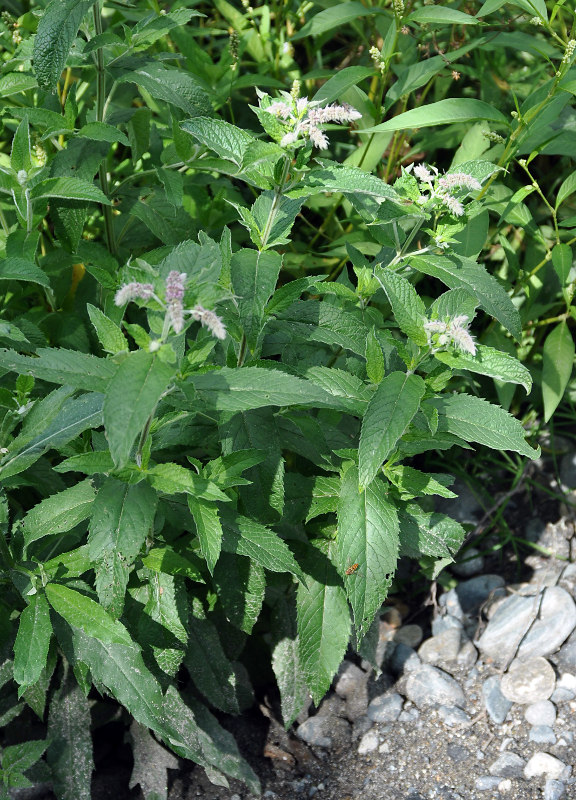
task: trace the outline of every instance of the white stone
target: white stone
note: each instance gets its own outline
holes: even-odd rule
[[[527,706],[524,712],[524,716],[528,723],[533,726],[542,726],[540,725],[550,726],[554,725],[556,718],[556,709],[553,703],[548,700],[541,700]]]
[[[466,703],[466,698],[461,687],[453,678],[442,671],[430,665],[422,665],[409,675],[406,685],[406,695],[419,709],[439,705],[464,707]]]
[[[359,755],[364,755],[374,751],[378,748],[379,740],[377,732],[372,729],[362,736],[357,751]]]
[[[501,690],[504,696],[510,701],[522,704],[531,704],[541,700],[547,700],[554,690],[556,680],[553,668],[544,658],[534,658],[524,661],[517,659],[512,662],[507,673],[501,679]]]
[[[524,777],[528,780],[537,777],[545,776],[550,779],[561,780],[569,776],[571,772],[571,768],[558,759],[551,755],[541,751],[537,751],[530,759],[527,763],[524,769]]]

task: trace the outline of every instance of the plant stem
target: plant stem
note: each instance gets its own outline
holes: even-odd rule
[[[104,123],[104,111],[106,100],[106,77],[104,69],[104,60],[102,48],[97,48],[96,53],[97,87],[96,100],[96,120]],[[113,215],[112,208],[104,204],[102,208],[104,219],[105,233],[108,249],[116,259],[118,252],[113,223]],[[109,184],[105,161],[99,166],[99,177],[101,189],[105,195],[109,198]],[[93,8],[94,23],[96,37],[102,33],[102,22],[100,0],[97,0]]]

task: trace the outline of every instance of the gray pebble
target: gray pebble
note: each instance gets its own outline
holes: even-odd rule
[[[419,648],[418,654],[422,661],[426,663],[435,665],[444,663],[455,660],[460,649],[462,635],[462,631],[454,627],[446,630],[441,633],[426,640]]]
[[[561,800],[565,795],[565,784],[561,781],[552,779],[548,779],[545,784],[544,793],[544,800]]]
[[[469,715],[459,708],[452,706],[447,706],[443,705],[438,707],[438,715],[444,724],[449,727],[457,727],[467,725],[472,721]]]
[[[420,667],[421,661],[418,655],[414,649],[402,643],[395,643],[395,647],[388,664],[391,671],[396,674],[409,673]]]
[[[328,735],[330,728],[330,718],[327,716],[315,716],[309,718],[298,727],[296,731],[297,736],[309,744],[328,748],[332,746],[332,740]]]
[[[548,726],[554,725],[557,716],[554,704],[548,700],[542,700],[527,706],[524,712],[524,716],[528,723],[533,726],[541,725]]]
[[[418,625],[412,624],[401,626],[395,633],[393,639],[395,641],[406,645],[412,648],[416,648],[422,642],[423,636],[422,628]]]
[[[344,699],[364,686],[368,679],[369,675],[361,669],[355,664],[345,660],[341,665],[337,679],[334,688],[336,693]]]
[[[485,680],[482,687],[482,693],[485,707],[490,718],[497,724],[502,724],[513,704],[512,702],[503,695],[500,686],[500,676],[494,675]]]
[[[470,751],[465,747],[454,742],[450,742],[447,746],[447,753],[450,758],[456,763],[461,763],[467,760],[471,757]]]
[[[469,547],[462,555],[462,559],[451,565],[451,571],[460,577],[471,577],[481,572],[484,566],[484,558],[480,553],[477,548]]]
[[[531,728],[529,735],[529,740],[538,744],[550,744],[552,745],[556,743],[556,737],[553,728],[547,725],[536,725]]]
[[[501,780],[499,777],[487,776],[481,776],[475,780],[475,786],[476,790],[481,791],[490,791],[497,790],[499,784]]]
[[[458,628],[459,630],[463,630],[463,625],[461,620],[448,614],[441,616],[436,616],[432,622],[432,635],[436,636],[448,629],[453,628]]]
[[[505,697],[514,702],[522,704],[530,704],[540,700],[548,699],[554,690],[556,681],[554,670],[546,659],[539,657],[526,660],[515,659],[511,664],[507,672],[501,680],[501,690]]]
[[[375,722],[392,722],[397,720],[402,710],[403,699],[397,692],[389,695],[379,696],[373,699],[368,706],[367,715],[369,719]]]
[[[450,676],[435,667],[428,665],[423,665],[410,674],[406,683],[406,695],[419,709],[437,705],[443,705],[465,707],[466,699],[463,691],[459,684]]]
[[[569,776],[572,769],[559,759],[543,751],[537,751],[530,759],[527,763],[524,769],[524,777],[528,780],[535,777],[545,776],[550,779],[561,780]]]
[[[398,718],[398,722],[403,723],[412,723],[416,721],[419,717],[419,713],[418,709],[412,709],[408,710],[403,710]]]
[[[569,671],[576,672],[576,631],[574,631],[555,655],[554,659],[558,669]]]
[[[470,640],[466,640],[462,645],[456,659],[456,665],[465,669],[469,669],[474,666],[478,658],[478,652],[473,644]]]
[[[478,576],[462,582],[456,587],[440,597],[439,604],[447,609],[448,613],[463,621],[465,615],[477,612],[479,608],[495,590],[504,587],[505,581],[501,576],[488,574]]]
[[[554,691],[550,697],[551,701],[556,704],[560,704],[572,700],[576,695],[570,690],[561,687],[557,687]]]
[[[489,770],[490,774],[502,778],[513,778],[522,777],[526,762],[519,756],[512,752],[505,752],[494,762],[490,765]]]

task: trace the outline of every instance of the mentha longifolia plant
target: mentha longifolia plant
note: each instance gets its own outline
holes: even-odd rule
[[[496,168],[492,163],[473,160],[441,175],[432,165],[418,164],[390,185],[363,170],[327,158],[333,125],[357,121],[359,112],[330,98],[307,100],[296,87],[275,99],[261,92],[254,111],[268,138],[202,113],[179,123],[195,146],[195,168],[227,175],[241,188],[232,202],[247,233],[246,246],[235,250],[228,227],[217,241],[206,234],[133,257],[113,279],[93,268],[98,288],[86,309],[99,344],[94,354],[67,347],[30,349],[24,342],[0,351],[1,369],[17,375],[14,413],[4,425],[0,477],[9,495],[49,465],[57,480],[41,501],[28,509],[3,503],[3,525],[12,532],[3,550],[5,584],[2,619],[22,610],[10,623],[14,651],[13,674],[21,696],[41,717],[49,694],[48,737],[65,737],[59,715],[65,697],[74,696],[77,718],[89,728],[89,690],[116,698],[134,718],[133,741],[150,731],[177,754],[203,765],[215,782],[231,774],[258,790],[258,780],[212,712],[238,713],[253,703],[251,680],[242,659],[250,636],[264,636],[280,692],[284,723],[289,727],[311,695],[317,704],[328,688],[351,640],[365,658],[375,660],[375,619],[390,588],[400,557],[420,558],[433,576],[454,557],[465,536],[461,525],[434,509],[433,496],[453,497],[450,474],[425,472],[412,465],[415,456],[476,443],[536,458],[518,419],[481,397],[477,375],[530,388],[530,374],[513,356],[482,343],[477,334],[490,316],[517,341],[521,335],[519,315],[506,290],[457,238],[481,208],[480,189]],[[348,242],[345,255],[352,268],[337,275],[307,274],[277,285],[300,209],[317,194],[342,193],[376,255],[369,257]],[[64,769],[53,750],[47,757],[57,781]],[[18,225],[29,228],[35,211],[24,204]],[[27,198],[39,201],[43,189],[32,189]],[[49,739],[35,745],[38,758]]]

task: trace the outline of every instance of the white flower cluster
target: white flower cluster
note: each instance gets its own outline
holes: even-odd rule
[[[150,345],[150,352],[154,352],[159,349],[160,344],[164,339],[170,327],[177,335],[184,329],[185,315],[189,315],[210,331],[212,335],[221,340],[226,338],[226,328],[221,318],[212,311],[197,304],[192,310],[185,310],[183,303],[187,273],[171,270],[165,281],[164,301],[157,297],[152,284],[136,282],[125,284],[115,293],[115,305],[121,306],[136,299],[147,301],[153,298],[166,310],[165,331],[159,341],[153,341]]]
[[[307,97],[294,97],[293,93],[281,92],[282,100],[278,100],[265,107],[266,111],[286,123],[288,129],[280,142],[281,146],[286,147],[295,144],[300,138],[309,138],[312,143],[320,149],[327,149],[329,142],[319,125],[335,122],[342,123],[353,121],[361,118],[361,114],[351,106],[347,104],[337,105],[333,104],[322,107],[319,102],[309,101]]]
[[[438,177],[438,171],[435,167],[419,164],[413,168],[413,173],[420,183],[425,185],[420,187],[422,192],[418,202],[422,205],[426,204],[429,200],[436,199],[441,203],[455,216],[462,216],[464,212],[464,207],[461,201],[449,192],[461,190],[468,192],[481,189],[481,183],[471,175],[463,172],[453,173],[448,173]]]
[[[459,315],[446,321],[440,320],[431,320],[424,323],[424,328],[428,336],[428,341],[433,350],[438,350],[453,345],[462,351],[474,356],[476,353],[476,346],[473,338],[467,329],[468,319],[467,315]]]

